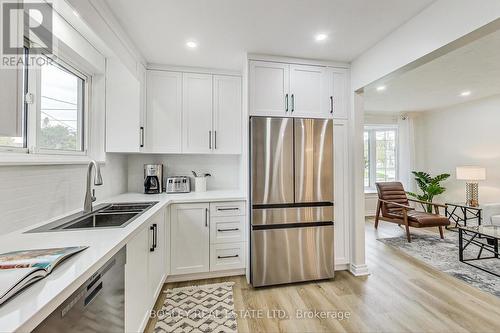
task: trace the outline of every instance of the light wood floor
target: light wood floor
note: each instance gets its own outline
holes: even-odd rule
[[[374,230],[372,221],[366,221],[366,249],[367,261],[371,274],[366,277],[355,277],[347,272],[338,272],[333,280],[320,282],[254,289],[247,284],[244,277],[236,277],[215,279],[192,282],[165,284],[164,289],[189,285],[231,281],[235,282],[234,291],[235,307],[238,314],[240,310],[285,310],[289,318],[284,319],[274,318],[238,318],[238,332],[500,332],[500,299],[470,286],[461,281],[438,271],[376,240],[377,238],[404,235],[404,231],[396,225],[382,222],[378,231]],[[297,319],[294,314],[297,309],[301,310],[336,311],[345,311],[350,313],[350,319]],[[153,332],[155,321],[151,319],[145,332]],[[163,301],[161,295],[156,305],[159,310]],[[423,231],[412,229],[412,234]]]

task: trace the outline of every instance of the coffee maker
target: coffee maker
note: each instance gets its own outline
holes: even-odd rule
[[[163,190],[163,164],[145,164],[144,167],[144,194],[160,194]]]

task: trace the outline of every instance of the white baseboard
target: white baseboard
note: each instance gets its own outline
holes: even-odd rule
[[[360,265],[351,264],[350,267],[350,272],[355,276],[365,276],[370,274],[368,268],[368,267],[366,264]]]
[[[334,270],[337,271],[343,271],[348,270],[350,269],[350,265],[348,263],[345,263],[341,264],[335,264],[335,266]]]
[[[235,269],[233,270],[222,271],[210,272],[198,273],[168,276],[165,283],[189,281],[206,279],[231,276],[236,276],[245,275],[245,269]]]

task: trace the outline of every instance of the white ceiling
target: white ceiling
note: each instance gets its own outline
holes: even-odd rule
[[[422,111],[436,109],[490,96],[500,94],[500,31],[497,31],[436,59],[411,71],[385,81],[381,80],[365,88],[365,110],[371,112],[395,112]],[[387,86],[385,91],[379,92],[376,88],[382,86]],[[465,91],[470,91],[470,95],[465,97],[459,95]]]
[[[337,61],[350,61],[433,2],[433,0],[221,0],[106,0],[122,26],[145,57],[151,63],[241,70],[245,52]],[[315,42],[314,35],[318,33],[327,33],[330,37],[322,43]],[[186,49],[185,44],[188,39],[195,39],[199,45],[197,49]]]

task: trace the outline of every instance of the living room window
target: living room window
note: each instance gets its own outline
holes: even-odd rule
[[[364,158],[365,162],[364,177],[364,181],[365,191],[375,191],[375,182],[396,181],[398,172],[398,149],[397,145],[398,139],[398,131],[396,125],[366,125],[364,132]]]
[[[39,64],[32,64],[26,61],[30,65],[22,66],[22,83],[19,87],[22,92],[23,100],[20,104],[18,112],[22,113],[21,122],[21,129],[18,136],[0,136],[0,150],[4,152],[12,152],[30,154],[53,154],[86,155],[86,125],[88,100],[89,77],[65,61],[58,57],[41,56],[46,60]],[[25,59],[28,59],[29,48],[25,47]]]

